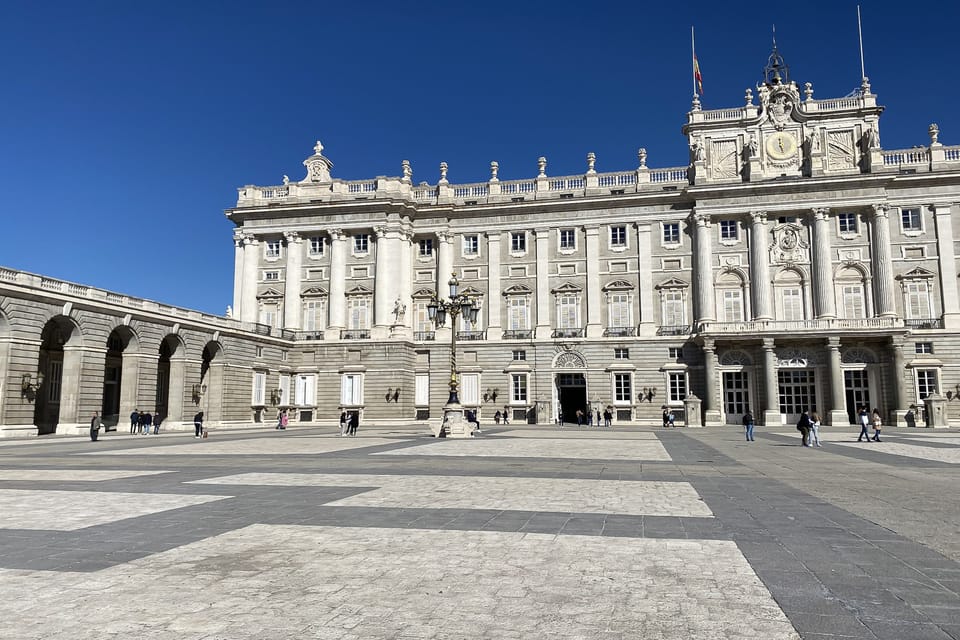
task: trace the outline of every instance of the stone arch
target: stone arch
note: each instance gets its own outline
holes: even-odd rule
[[[552,365],[554,369],[586,369],[586,364],[584,356],[576,351],[565,351],[555,355]]]
[[[80,324],[73,318],[59,313],[47,320],[41,331],[36,371],[40,382],[35,391],[34,404],[34,423],[38,428],[38,434],[55,433],[60,425],[77,427],[79,419],[80,383],[83,361],[83,334]]]
[[[107,338],[103,375],[103,390],[101,404],[101,415],[105,425],[119,424],[121,416],[126,415],[137,408],[140,365],[140,340],[134,328],[126,324],[117,322],[113,327]]]
[[[843,350],[841,356],[841,362],[844,364],[873,364],[879,362],[874,351],[865,347],[857,346],[852,346]]]
[[[182,421],[187,418],[184,414],[185,408],[186,344],[183,338],[175,331],[164,336],[159,345],[159,357],[157,369],[157,374],[155,404],[155,412],[161,415],[166,420]]]
[[[748,366],[753,365],[753,360],[747,352],[739,349],[734,349],[724,352],[719,359],[720,366]]]
[[[8,413],[8,408],[14,405],[16,398],[11,395],[17,392],[18,383],[24,379],[10,371],[11,328],[7,315],[2,305],[0,305],[0,425],[11,423]],[[8,382],[13,374],[14,379]]]
[[[204,412],[205,422],[216,423],[222,421],[223,411],[223,390],[224,372],[226,361],[223,345],[217,340],[210,340],[203,346],[200,373],[200,397],[197,403]]]

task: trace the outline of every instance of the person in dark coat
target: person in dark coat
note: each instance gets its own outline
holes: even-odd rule
[[[801,432],[802,442],[802,446],[806,447],[810,446],[809,442],[811,427],[811,423],[808,411],[804,411],[800,419],[797,424],[797,429]]]
[[[130,434],[136,433],[139,426],[139,419],[140,411],[135,409],[130,415]]]
[[[753,435],[755,423],[754,417],[751,411],[748,408],[746,412],[743,416],[742,420],[745,430],[746,441],[754,441],[754,437]]]
[[[99,434],[99,430],[102,425],[101,421],[99,417],[98,412],[94,412],[91,420],[90,427],[90,437],[91,441],[97,441]]]
[[[196,414],[194,418],[195,432],[195,438],[201,438],[203,434],[203,421],[204,413],[201,411]]]

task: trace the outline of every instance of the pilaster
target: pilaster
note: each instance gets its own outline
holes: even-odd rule
[[[303,240],[296,231],[286,231],[284,235],[287,247],[284,298],[284,312],[283,329],[297,330],[301,327],[302,305],[300,297],[301,292],[302,270]]]
[[[952,229],[952,203],[930,204],[931,211],[933,209],[936,228],[936,235],[938,247],[939,275],[943,320],[943,328],[950,330],[960,330],[960,295],[958,297],[957,270],[954,233]]]
[[[778,387],[777,365],[774,339],[765,338],[762,345],[764,360],[765,394],[764,425],[772,427],[782,425],[782,417],[780,413]]]
[[[754,211],[750,212],[751,224],[750,249],[751,288],[754,296],[754,320],[773,320],[770,289],[771,285],[769,268],[768,239],[766,225],[767,215],[766,211]]]
[[[244,251],[243,232],[241,228],[234,229],[233,238],[235,248],[234,257],[235,261],[234,270],[233,298],[232,307],[233,316],[237,318],[241,318],[241,307],[244,266]]]
[[[534,232],[535,236],[536,256],[536,279],[537,287],[536,310],[536,323],[535,338],[550,338],[552,333],[550,317],[550,291],[549,268],[549,229],[536,229]]]
[[[829,216],[830,210],[826,208],[817,208],[812,210],[813,222],[813,251],[814,307],[817,318],[830,319],[836,318],[835,292],[832,269],[831,250],[831,240],[829,224]]]
[[[652,264],[651,251],[652,230],[650,223],[637,223],[637,241],[638,271],[640,275],[638,282],[639,322],[638,335],[647,336],[654,336],[656,332],[656,320],[654,312],[654,292],[652,279],[644,275],[652,273]]]
[[[904,382],[905,364],[903,341],[896,337],[891,339],[891,346],[893,367],[890,372],[896,405],[890,412],[890,421],[897,426],[907,426],[905,416],[909,409],[909,403],[906,386]]]
[[[845,392],[843,374],[841,364],[840,337],[829,337],[827,341],[830,382],[830,412],[828,417],[830,426],[849,425],[849,417],[845,409]]]
[[[875,296],[877,316],[884,317],[896,317],[896,311],[894,296],[894,285],[891,250],[888,208],[887,204],[875,204],[872,228],[872,243],[871,252],[873,263]]]
[[[330,229],[330,235],[331,255],[329,289],[329,319],[325,333],[325,338],[329,340],[339,340],[341,331],[345,328],[345,318],[346,308],[345,289],[347,238],[341,229]]]
[[[254,235],[244,235],[242,293],[240,304],[241,312],[240,319],[245,322],[257,322],[258,307],[256,298],[259,266],[259,243]]]
[[[601,298],[599,266],[599,228],[595,226],[584,227],[586,242],[586,264],[587,278],[586,282],[587,296],[587,313],[586,338],[602,337],[603,333],[601,306]]]
[[[704,357],[705,390],[702,400],[702,406],[704,413],[704,420],[706,425],[723,423],[719,407],[719,389],[717,381],[717,368],[718,364],[714,339],[704,339],[703,347]]]
[[[396,297],[393,287],[398,284],[397,264],[394,254],[394,242],[397,232],[381,225],[373,229],[376,236],[375,284],[374,291],[374,323],[371,333],[371,337],[376,340],[382,340],[387,338],[389,334],[389,328],[392,323],[391,314],[394,308]]]
[[[498,341],[502,339],[501,308],[501,232],[495,231],[486,233],[487,245],[487,259],[488,273],[486,309],[487,315],[486,327],[487,331],[486,336],[488,341]]]
[[[694,240],[696,244],[696,263],[693,273],[693,282],[697,303],[696,317],[698,325],[703,322],[715,320],[715,311],[713,281],[711,229],[709,215],[696,213],[692,216],[695,227]]]

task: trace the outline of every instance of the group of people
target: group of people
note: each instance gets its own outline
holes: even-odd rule
[[[797,429],[801,432],[802,446],[809,447],[815,446],[820,448],[822,445],[819,435],[819,431],[821,424],[821,418],[817,412],[804,411],[800,419],[797,424]]]
[[[663,428],[675,428],[675,423],[676,417],[674,411],[668,406],[663,406],[662,423]]]
[[[589,409],[585,410],[578,409],[575,413],[576,421],[577,426],[583,426],[592,427],[595,423],[597,427],[612,427],[612,421],[613,415],[612,410],[608,407],[602,412],[597,408],[594,420],[594,412]],[[557,421],[561,428],[565,423],[564,415],[561,409],[558,413],[558,417]]]
[[[130,415],[130,433],[135,434],[148,435],[151,431],[151,426],[153,430],[153,434],[159,434],[162,418],[159,412],[154,416],[149,412],[145,412],[135,409]]]
[[[497,425],[501,424],[501,420],[504,425],[509,425],[509,412],[507,408],[506,407],[502,413],[498,409],[494,415],[494,421]]]
[[[882,422],[880,414],[877,408],[873,409],[872,414],[868,413],[867,406],[861,406],[858,412],[858,420],[861,430],[858,438],[858,442],[867,441],[881,442],[880,437]],[[874,431],[873,437],[870,437],[868,430],[871,425]]]
[[[358,414],[353,412],[349,413],[345,411],[341,413],[339,420],[340,430],[340,436],[355,436],[357,431],[358,423]]]
[[[285,430],[289,422],[289,417],[286,409],[278,411],[277,418],[277,422],[275,428],[277,430]]]

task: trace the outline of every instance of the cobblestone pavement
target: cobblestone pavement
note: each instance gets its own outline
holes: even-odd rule
[[[139,438],[110,433],[97,442],[73,438],[0,443],[0,640],[148,639],[226,640],[310,638],[381,638],[836,639],[960,639],[960,433],[885,428],[882,443],[856,444],[856,430],[825,431],[823,448],[800,448],[798,434],[784,429],[758,432],[756,442],[745,442],[740,429],[566,429],[509,426],[485,428],[482,438],[466,441],[434,440],[415,428],[365,429],[356,438],[341,438],[327,429],[217,433],[203,441],[179,433]]]

